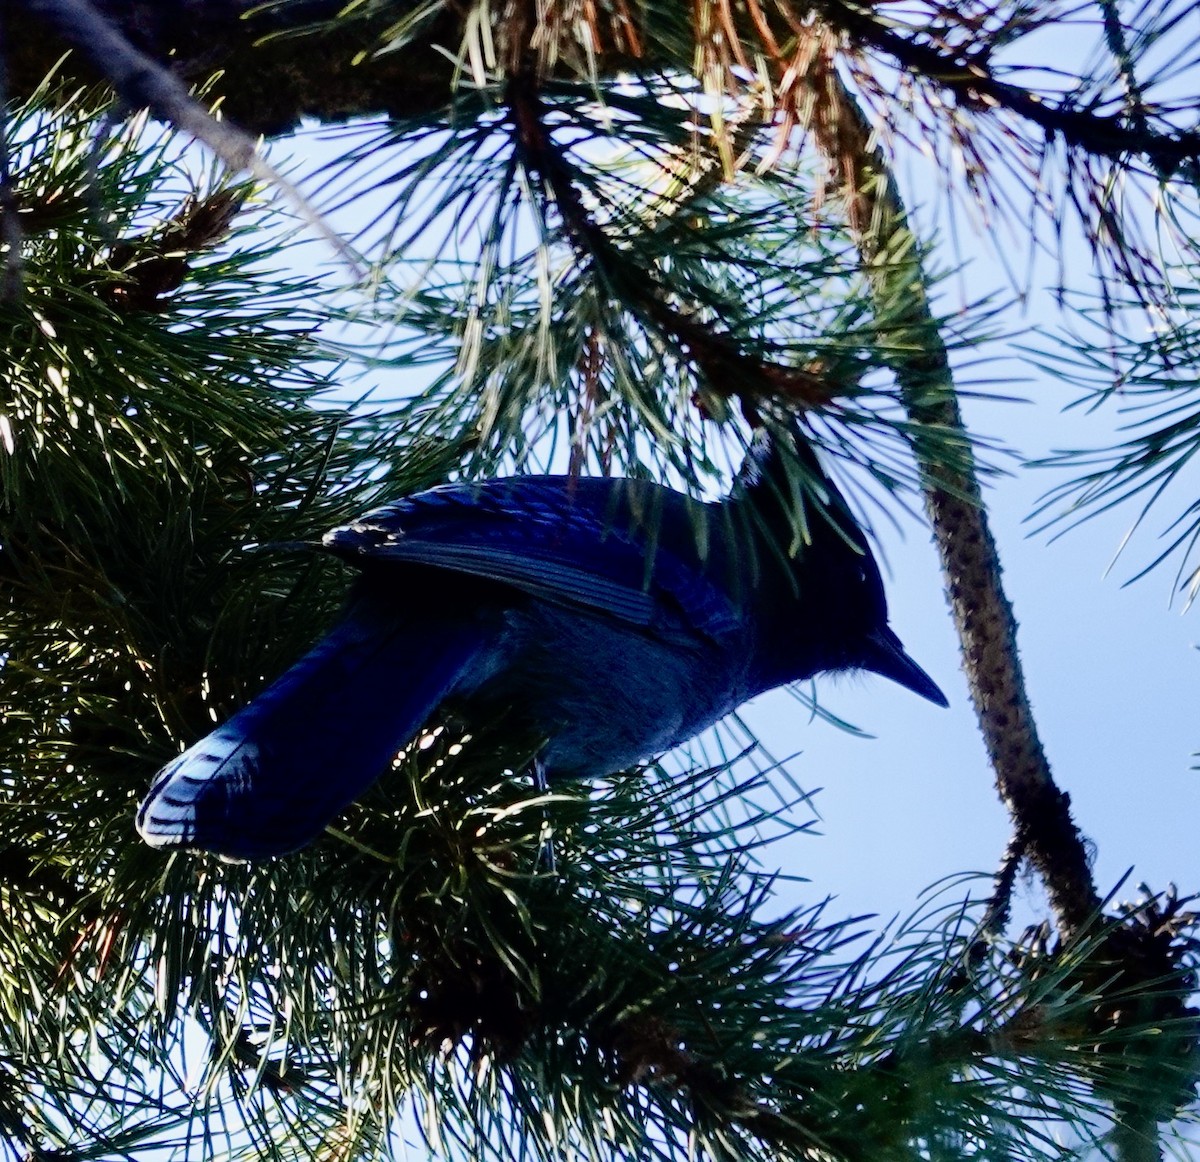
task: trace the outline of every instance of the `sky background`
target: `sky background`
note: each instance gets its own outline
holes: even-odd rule
[[[1013,304],[1001,317],[1009,336],[973,352],[959,382],[987,398],[964,400],[967,423],[974,436],[997,441],[1015,454],[990,457],[1010,473],[984,481],[989,517],[1019,627],[1018,641],[1034,715],[1057,783],[1071,795],[1076,823],[1095,846],[1095,884],[1103,895],[1132,873],[1120,898],[1130,898],[1141,881],[1158,891],[1175,882],[1185,894],[1200,889],[1200,772],[1193,769],[1200,746],[1198,616],[1173,589],[1177,559],[1126,585],[1163,547],[1155,535],[1196,496],[1197,474],[1185,473],[1114,563],[1114,556],[1139,512],[1132,506],[1088,520],[1057,538],[1028,519],[1047,491],[1070,477],[1069,470],[1028,465],[1058,449],[1107,446],[1136,415],[1111,405],[1091,414],[1078,406],[1080,391],[1040,369],[1024,348],[1052,348],[1048,330],[1065,320],[1052,289],[1059,268],[1045,255],[1032,264],[1025,301],[1020,301],[997,254],[1011,244],[1003,234],[983,226],[959,234],[957,248],[939,247],[940,262],[962,266],[941,288],[940,310],[956,309],[991,292]],[[823,702],[877,737],[865,742],[817,724],[804,728],[780,701],[762,699],[749,716],[770,743],[789,730],[801,734],[800,771],[824,772],[818,804],[827,838],[810,843],[796,858],[807,874],[855,911],[904,912],[923,889],[958,871],[994,871],[1009,835],[1007,816],[998,800],[959,662],[956,633],[941,591],[940,572],[928,530],[912,521],[903,540],[881,522],[877,530],[892,573],[888,585],[892,624],[911,652],[942,686],[952,705],[945,712],[873,677],[823,685]],[[939,182],[916,162],[902,170],[905,198],[917,209],[918,237],[935,239],[945,228]],[[1087,248],[1067,235],[1065,273],[1068,285],[1094,291]],[[1039,892],[1024,890],[1025,916],[1046,916]]]

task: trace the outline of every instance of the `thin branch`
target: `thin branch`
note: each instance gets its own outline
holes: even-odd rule
[[[1134,57],[1130,49],[1121,18],[1118,0],[1099,0],[1103,23],[1106,44],[1116,63],[1125,92],[1126,109],[1132,124],[1141,132],[1152,132],[1149,127],[1144,92],[1137,78]]]
[[[357,255],[331,227],[305,196],[261,155],[253,138],[230,124],[216,118],[191,97],[185,86],[169,71],[138,49],[87,0],[22,0],[28,9],[51,25],[69,43],[94,63],[125,101],[135,108],[145,107],[176,130],[189,134],[209,148],[233,173],[246,171],[257,179],[279,190],[305,224],[317,231],[359,278],[364,273]]]
[[[1013,835],[1005,851],[1000,865],[993,878],[993,892],[980,925],[981,932],[993,938],[999,937],[1007,928],[1011,915],[1012,896],[1018,873],[1027,853],[1025,847],[1022,834],[1018,833]]]
[[[1169,135],[1150,128],[1142,117],[1131,123],[1122,115],[1097,113],[1047,101],[1036,94],[997,78],[979,54],[950,53],[928,42],[912,40],[884,25],[871,11],[841,0],[818,0],[817,7],[822,17],[856,43],[885,53],[905,70],[953,93],[967,107],[1003,108],[1039,126],[1048,137],[1059,137],[1068,145],[1095,156],[1119,160],[1131,154],[1146,156],[1160,176],[1169,177],[1186,161],[1200,160],[1200,132],[1181,130]]]
[[[996,777],[997,789],[1013,820],[1016,847],[1023,849],[1045,883],[1062,934],[1077,933],[1098,912],[1101,902],[1092,881],[1086,842],[1071,818],[1069,797],[1056,786],[1035,724],[1018,650],[1014,614],[1002,587],[999,555],[989,527],[980,485],[969,456],[951,472],[917,438],[915,450],[924,480],[926,507],[939,551],[972,699]],[[849,223],[873,278],[876,297],[890,305],[907,302],[907,320],[914,342],[895,346],[917,354],[895,356],[893,368],[911,418],[918,428],[948,430],[966,436],[949,361],[924,290],[925,280],[900,194],[862,112],[833,66],[834,54],[826,52],[824,69],[814,79],[814,96],[809,127],[838,184],[847,192]]]

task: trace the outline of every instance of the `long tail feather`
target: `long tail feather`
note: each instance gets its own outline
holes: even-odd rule
[[[445,697],[458,687],[488,644],[487,636],[472,619],[406,618],[401,626],[358,613],[347,617],[305,657],[243,709],[160,771],[138,814],[137,827],[144,840],[155,847],[203,849],[234,858],[253,859],[289,852],[312,840],[341,811],[381,775],[398,750],[411,740]]]

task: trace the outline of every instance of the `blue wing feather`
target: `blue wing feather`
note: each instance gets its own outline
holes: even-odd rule
[[[211,849],[236,858],[257,858],[291,851],[313,840],[333,817],[368,788],[467,674],[482,679],[489,671],[485,654],[492,640],[481,620],[448,605],[445,613],[426,608],[384,612],[370,603],[360,603],[325,639],[242,710],[163,769],[139,811],[137,825],[144,839],[154,847]]]
[[[689,630],[716,637],[735,628],[738,614],[721,573],[727,562],[707,560],[712,508],[649,482],[575,477],[519,477],[506,480],[440,486],[382,508],[325,535],[324,547],[365,567],[370,563],[409,562],[490,578],[551,602],[602,613],[632,625],[649,626],[664,610],[686,622]]]

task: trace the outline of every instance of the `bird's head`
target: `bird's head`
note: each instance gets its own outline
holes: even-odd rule
[[[940,706],[949,704],[938,686],[908,654],[888,623],[887,602],[881,574],[867,540],[837,488],[823,470],[811,446],[793,425],[781,431],[759,428],[729,500],[753,528],[769,612],[765,644],[789,682],[803,679],[821,670],[868,670],[885,676]]]

